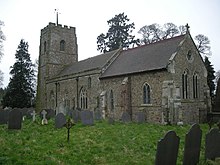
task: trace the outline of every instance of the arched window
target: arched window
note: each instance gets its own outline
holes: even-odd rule
[[[87,97],[87,93],[86,89],[82,88],[80,91],[80,108],[83,109],[87,109],[88,107],[88,103],[87,105],[88,101]]]
[[[110,110],[113,111],[114,109],[114,102],[113,91],[111,89],[110,94]]]
[[[47,51],[47,44],[45,40],[44,45],[44,49],[43,47],[44,53]]]
[[[65,51],[65,42],[66,41],[62,40],[60,42],[60,51]]]
[[[193,97],[194,99],[198,98],[198,75],[195,73],[193,76]]]
[[[182,97],[183,99],[187,99],[188,97],[188,92],[186,91],[188,91],[187,87],[188,81],[187,71],[184,71],[183,75],[182,73]]]
[[[146,82],[143,87],[143,104],[150,104],[151,103],[150,98],[150,87]]]

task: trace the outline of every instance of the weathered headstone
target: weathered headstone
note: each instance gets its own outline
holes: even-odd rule
[[[72,119],[73,117],[74,123],[75,123],[79,122],[80,118],[80,111],[78,110],[73,110],[73,114]]]
[[[7,124],[6,113],[6,111],[2,110],[0,112],[0,124]]]
[[[83,125],[94,125],[94,123],[93,112],[88,110],[85,110],[81,111],[81,120]]]
[[[220,157],[220,130],[216,128],[212,128],[206,135],[205,144],[205,157],[206,159],[215,160],[215,158]]]
[[[11,111],[10,110],[9,114],[8,129],[21,129],[22,125],[22,113],[19,109],[15,109]]]
[[[145,123],[145,116],[144,112],[137,112],[137,123]]]
[[[159,141],[157,145],[157,149],[156,156],[155,165],[176,165],[178,153],[179,143],[180,139],[176,134],[174,131],[169,131],[164,137],[164,138]]]
[[[127,112],[123,112],[121,119],[123,123],[127,123],[131,122],[131,118],[129,114]]]
[[[48,122],[46,116],[47,113],[44,109],[41,113],[43,117],[42,121],[42,125],[44,125],[48,124]]]
[[[66,122],[66,119],[63,113],[58,113],[55,118],[55,127],[58,128],[63,128],[61,127],[65,126]]]
[[[100,111],[99,110],[95,112],[95,120],[99,121],[102,120],[102,115]]]
[[[200,151],[201,146],[202,132],[199,125],[198,124],[194,124],[191,128],[189,132],[186,134],[185,139],[185,145],[184,152],[183,165],[194,165],[198,163],[199,163]]]
[[[108,120],[109,125],[110,124],[114,124],[114,122],[115,122],[113,117],[109,117]]]
[[[35,110],[31,113],[32,117],[32,118],[33,123],[36,119],[36,114]]]

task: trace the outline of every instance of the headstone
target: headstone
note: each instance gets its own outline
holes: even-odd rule
[[[95,112],[95,120],[99,121],[102,120],[102,115],[100,111],[99,110]]]
[[[63,113],[58,113],[55,118],[55,127],[58,128],[63,128],[61,127],[65,126],[66,122],[66,119]]]
[[[6,113],[6,111],[2,110],[0,110],[0,125],[3,124],[7,124]]]
[[[21,129],[22,125],[22,113],[19,109],[15,109],[11,111],[10,110],[9,114],[8,129]]]
[[[205,144],[205,157],[206,159],[215,160],[215,158],[220,157],[220,130],[216,128],[212,128],[206,135]]]
[[[94,125],[94,123],[93,112],[88,110],[85,110],[81,111],[81,120],[83,125]]]
[[[123,123],[127,123],[131,122],[131,118],[129,114],[127,112],[123,112],[121,119]]]
[[[169,131],[164,137],[164,138],[159,141],[157,145],[157,149],[156,156],[155,165],[176,165],[178,153],[179,143],[180,139],[176,134],[174,131]]]
[[[144,112],[137,112],[137,122],[140,123],[145,123],[145,116]]]
[[[112,125],[113,123],[114,125],[114,121],[115,122],[113,117],[109,117],[108,119],[108,123]]]
[[[189,132],[186,134],[185,139],[185,145],[184,152],[183,165],[194,165],[198,163],[199,163],[200,151],[201,146],[202,132],[199,125],[198,124],[194,124],[191,128]]]
[[[32,117],[32,118],[33,123],[36,119],[36,114],[35,110],[31,113]]]
[[[46,118],[46,115],[47,113],[44,109],[41,113],[43,117],[42,121],[42,125],[44,125],[48,124],[48,122]]]
[[[33,115],[31,114],[36,110],[33,108],[29,108],[27,112],[26,118],[27,117],[29,119],[33,119]],[[36,112],[35,111],[35,113],[36,113]],[[36,115],[35,114],[35,116],[36,116]]]
[[[74,127],[74,122],[71,122],[73,121],[69,118],[66,123],[65,126],[67,129],[67,140],[69,144],[70,134],[70,129],[73,125]]]
[[[80,111],[78,110],[74,110],[73,113],[73,117],[72,117],[74,121],[74,123],[75,123],[79,122],[80,118]]]

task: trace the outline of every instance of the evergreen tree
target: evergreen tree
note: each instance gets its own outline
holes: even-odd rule
[[[3,107],[7,107],[6,106],[14,108],[15,107],[20,108],[27,107],[31,107],[35,92],[33,87],[35,87],[33,83],[35,78],[34,66],[31,61],[30,56],[28,52],[28,43],[26,42],[22,39],[16,51],[15,58],[16,60],[10,71],[11,76],[9,84],[6,90],[6,93],[2,100]]]
[[[114,15],[116,16],[108,21],[107,22],[110,27],[106,35],[102,33],[97,38],[97,50],[100,50],[100,52],[105,52],[103,53],[110,51],[115,50],[121,47],[126,48],[127,48],[131,45],[137,45],[139,42],[139,40],[134,40],[135,36],[131,35],[132,32],[135,27],[134,23],[129,23],[128,24],[129,20],[126,14],[125,16],[124,13],[120,13],[122,14]]]
[[[214,73],[215,73],[213,66],[209,60],[207,56],[206,55],[204,60],[205,66],[207,70],[208,75],[207,76],[207,83],[209,87],[210,92],[210,96],[212,100],[214,96],[215,86],[215,82],[214,84],[215,77]]]

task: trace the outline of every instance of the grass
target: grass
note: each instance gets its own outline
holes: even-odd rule
[[[124,124],[117,122],[113,125],[110,125],[106,122],[96,122],[94,126],[84,126],[79,123],[72,127],[70,131],[70,143],[67,142],[67,128],[57,129],[54,126],[54,120],[49,120],[49,125],[40,125],[40,118],[37,123],[30,120],[25,120],[22,124],[22,130],[8,130],[6,125],[0,125],[0,164],[52,164],[74,164],[78,165],[82,164],[103,165],[140,165],[145,164],[149,165],[154,164],[158,140],[164,136],[168,130],[174,130],[180,138],[180,147],[178,157],[178,164],[182,164],[183,152],[185,135],[191,127],[189,125],[183,126],[166,126],[150,124],[135,124],[137,123]],[[208,130],[208,125],[200,125],[203,132],[202,146],[200,156],[200,164],[211,164],[204,161],[204,137]]]

